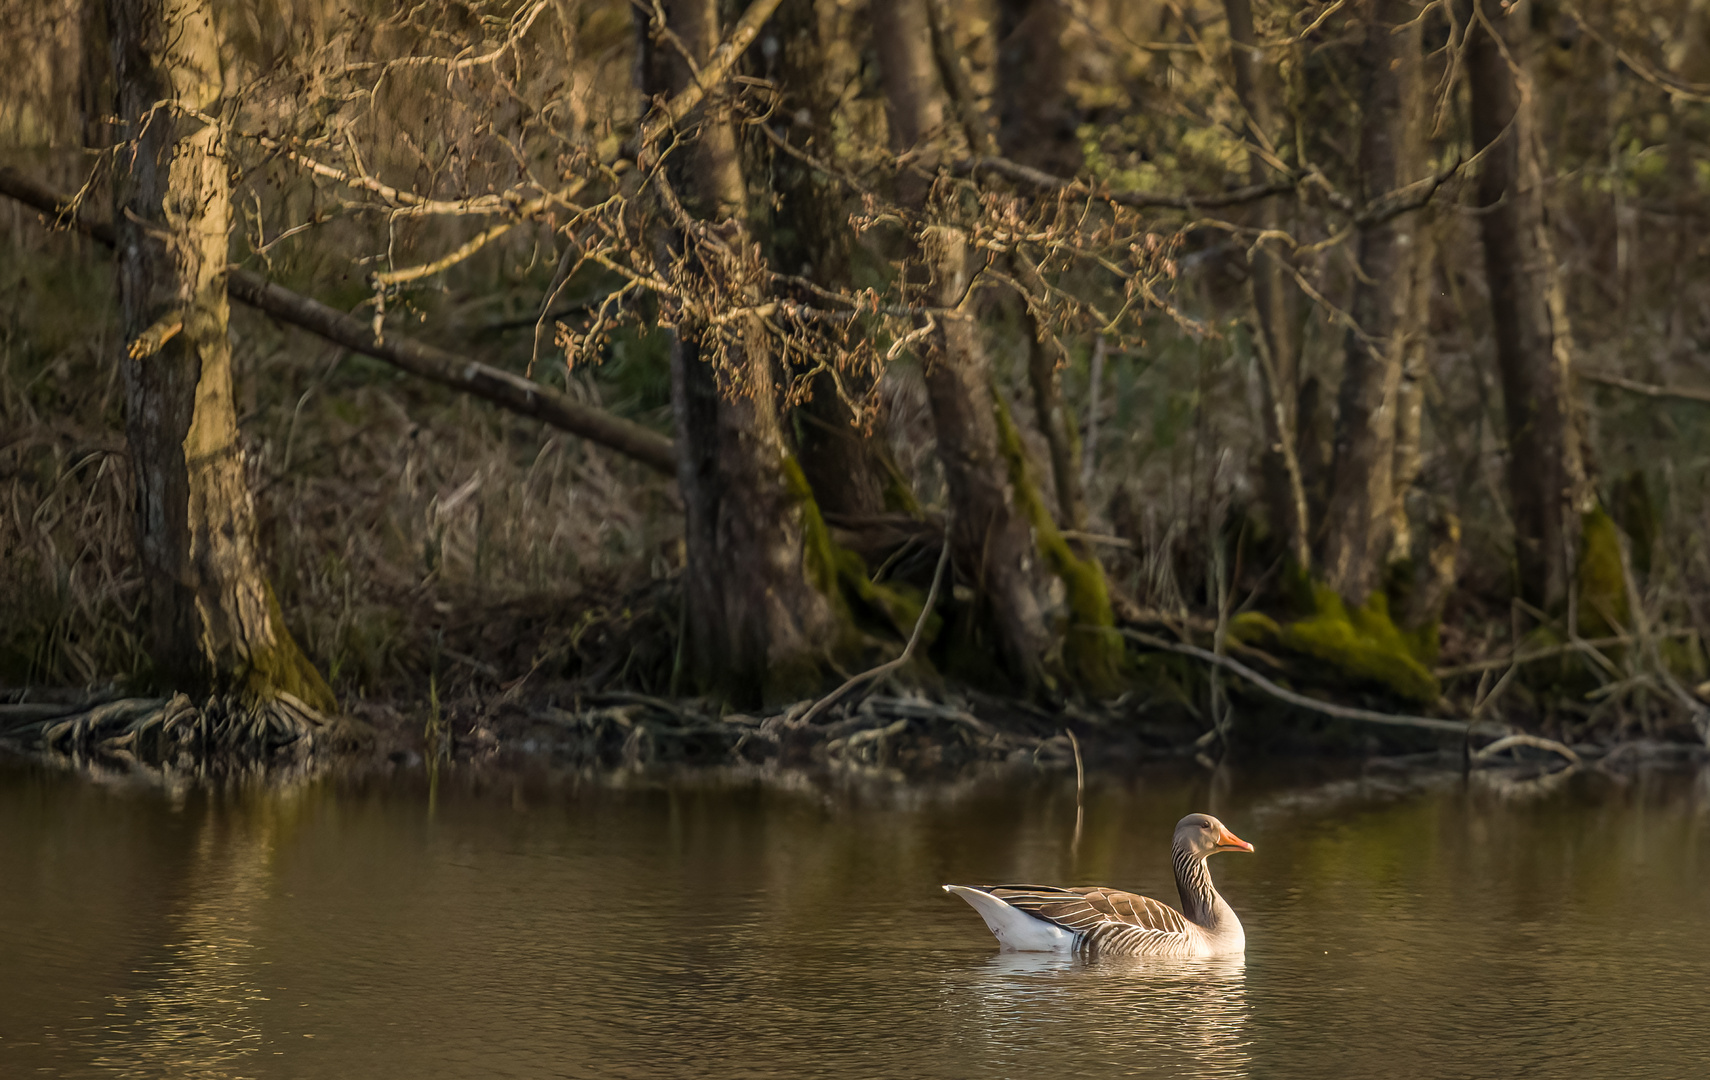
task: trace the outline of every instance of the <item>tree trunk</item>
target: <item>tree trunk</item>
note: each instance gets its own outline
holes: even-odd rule
[[[1474,0],[1474,22],[1469,33],[1468,65],[1473,146],[1484,155],[1478,186],[1479,213],[1508,436],[1510,498],[1513,502],[1517,569],[1522,598],[1542,609],[1557,610],[1566,602],[1571,565],[1567,541],[1578,534],[1577,516],[1595,505],[1582,456],[1580,421],[1571,381],[1570,351],[1558,273],[1551,251],[1543,203],[1541,150],[1530,105],[1523,105],[1517,78],[1527,78],[1529,52],[1529,3],[1508,10],[1486,0]]]
[[[719,341],[713,328],[680,319],[671,354],[673,407],[679,434],[679,485],[686,511],[685,624],[682,665],[695,684],[745,708],[811,693],[846,625],[837,604],[836,570],[823,523],[798,466],[787,452],[780,424],[772,356],[762,328],[751,318],[734,340]],[[712,224],[733,252],[746,247],[745,191],[736,137],[721,94],[715,94],[701,107],[693,141],[673,177],[687,211]],[[719,41],[716,0],[677,0],[669,6],[670,27],[691,54],[704,62]],[[667,48],[657,51],[673,90],[689,85],[688,66]],[[734,268],[706,267],[689,239],[678,237],[693,272],[717,274]]]
[[[1000,443],[987,357],[965,297],[970,275],[966,237],[952,228],[931,228],[917,238],[933,277],[930,302],[959,310],[941,317],[925,367],[925,382],[954,519],[952,540],[958,567],[974,583],[997,639],[998,660],[1017,682],[1031,687],[1046,676],[1046,658],[1052,644],[1043,598],[1046,582],[1024,508],[1020,505]],[[938,163],[945,108],[936,84],[929,22],[921,0],[874,0],[872,15],[894,150],[928,171]],[[898,199],[917,210],[924,206],[928,182],[906,171],[898,179]]]
[[[1076,135],[1077,117],[1068,81],[1072,67],[1062,39],[1068,26],[1068,10],[1059,0],[1001,0],[998,13],[998,144],[1006,158],[1069,178],[1079,173],[1083,161]],[[1029,306],[1021,313],[1028,336],[1028,371],[1038,425],[1047,443],[1058,506],[1058,519],[1066,529],[1079,530],[1086,527],[1087,509],[1081,474],[1078,426],[1062,393],[1059,345]],[[1012,268],[1018,281],[1032,288],[1035,276],[1022,259],[1016,259]]]
[[[833,0],[789,0],[774,18],[779,42],[777,75],[785,96],[779,125],[785,138],[804,129],[811,132],[808,149],[823,160],[838,161],[834,120],[843,86],[858,74],[859,55],[841,42],[852,30],[853,16]],[[830,371],[814,376],[811,398],[796,410],[794,433],[802,470],[823,512],[850,517],[874,516],[886,510],[887,471],[881,445],[857,424]],[[839,184],[795,157],[770,150],[776,208],[771,233],[772,262],[784,273],[802,275],[833,289],[849,287],[851,234]],[[842,377],[848,392],[859,396],[871,390],[871,377],[847,371]]]
[[[999,0],[997,5],[998,71],[996,86],[1000,146],[1006,157],[1067,178],[1079,173],[1083,162],[1077,129],[1082,120],[1068,86],[1073,67],[1063,39],[1069,27],[1070,6],[1061,0]]]
[[[1419,325],[1422,258],[1415,237],[1417,212],[1362,228],[1359,239],[1359,273],[1351,314],[1356,324],[1347,335],[1320,569],[1323,579],[1351,607],[1363,606],[1380,584],[1380,573],[1389,555],[1394,502],[1398,396],[1404,357],[1424,328]],[[1424,166],[1420,82],[1420,41],[1417,21],[1403,30],[1414,14],[1406,0],[1369,0],[1363,59],[1365,93],[1359,157],[1363,199],[1367,201],[1421,178]]]
[[[127,434],[138,493],[138,544],[148,603],[149,642],[157,682],[190,693],[236,692],[259,704],[287,692],[315,709],[335,709],[333,694],[289,634],[263,571],[233,401],[226,284],[231,202],[220,131],[157,103],[168,101],[218,115],[222,83],[219,44],[207,0],[112,0],[108,8],[119,113],[135,143],[119,156],[115,179],[119,290],[128,352],[122,359]]]
[[[1268,401],[1263,418],[1267,446],[1260,460],[1265,500],[1274,525],[1301,571],[1308,569],[1310,524],[1296,426],[1300,358],[1299,297],[1278,244],[1267,243],[1249,268],[1258,353],[1264,370]],[[1225,0],[1235,89],[1246,118],[1249,178],[1256,185],[1271,179],[1266,155],[1275,156],[1270,134],[1274,128],[1270,95],[1261,90],[1261,73],[1250,0]],[[1281,228],[1282,199],[1275,196],[1257,202],[1252,211],[1253,227],[1267,233]]]

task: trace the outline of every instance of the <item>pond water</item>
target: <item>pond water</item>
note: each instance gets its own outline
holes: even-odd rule
[[[1543,789],[1477,776],[1353,772],[1301,765],[1252,770],[1090,776],[1078,841],[1073,777],[1003,772],[932,786],[861,776],[771,778],[716,772],[598,778],[543,772],[448,771],[431,791],[418,771],[212,792],[106,782],[0,761],[0,1077],[260,1078],[1157,1076],[1216,1077],[1704,1076],[1710,1064],[1710,773],[1581,774]],[[1117,885],[1176,902],[1166,850],[1174,821],[1194,809],[1216,812],[1258,852],[1214,858],[1214,877],[1248,928],[1244,960],[1095,962],[1001,953],[973,911],[938,885],[1021,880]]]

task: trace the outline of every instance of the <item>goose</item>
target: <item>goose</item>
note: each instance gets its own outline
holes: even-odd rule
[[[1182,904],[1181,912],[1151,898],[1103,887],[1062,888],[1028,885],[984,886],[944,885],[944,890],[965,900],[977,911],[1005,950],[1033,952],[1081,952],[1129,956],[1200,957],[1243,953],[1246,939],[1239,918],[1215,889],[1205,862],[1210,855],[1225,851],[1254,852],[1253,845],[1237,838],[1214,816],[1196,813],[1183,818],[1176,827],[1172,843],[1173,865]]]

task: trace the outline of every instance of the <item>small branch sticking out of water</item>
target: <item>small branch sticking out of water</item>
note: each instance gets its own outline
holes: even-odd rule
[[[1084,817],[1084,769],[1082,755],[1078,740],[1073,732],[1065,728],[1064,732],[1069,740],[1073,753],[1076,771],[1076,794],[1077,810],[1075,828],[1071,848],[1071,853],[1077,852],[1082,833]]]
[[[926,622],[936,603],[951,551],[951,522],[947,519],[945,523],[944,540],[931,587],[905,649],[898,657],[852,677],[839,687],[815,703],[796,723],[805,726],[826,710],[846,693],[864,682],[875,681],[907,664],[916,652]]]

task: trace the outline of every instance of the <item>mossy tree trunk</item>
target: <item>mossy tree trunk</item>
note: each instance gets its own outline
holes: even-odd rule
[[[743,707],[800,696],[817,688],[827,659],[848,628],[847,612],[836,603],[835,570],[809,540],[819,513],[785,444],[779,413],[773,357],[760,326],[750,325],[717,356],[710,329],[686,318],[679,322],[671,354],[672,396],[679,446],[678,479],[686,514],[684,670],[695,685]],[[748,244],[745,189],[736,135],[722,95],[714,94],[691,119],[691,145],[676,154],[672,180],[687,211],[711,225],[733,252]],[[720,39],[716,0],[677,0],[668,6],[670,29],[699,62],[709,57]],[[657,49],[647,69],[676,91],[689,84],[689,67],[669,46]]]
[[[1040,685],[1047,677],[1047,656],[1053,645],[1044,599],[1049,585],[999,444],[988,361],[967,295],[971,269],[966,238],[952,228],[931,228],[916,238],[932,276],[927,301],[956,310],[940,317],[925,364],[924,378],[954,519],[951,539],[960,573],[972,579],[996,639],[996,660],[1022,686]],[[871,9],[894,150],[930,172],[940,158],[945,112],[935,73],[930,26],[922,0],[875,0]],[[898,179],[898,200],[918,211],[926,206],[928,181],[906,171]]]
[[[1260,463],[1265,503],[1274,527],[1301,571],[1310,563],[1310,524],[1297,435],[1300,353],[1300,292],[1293,282],[1281,247],[1273,242],[1259,252],[1249,268],[1257,347],[1264,371],[1268,399],[1263,418],[1266,444]],[[1250,0],[1225,0],[1235,91],[1245,117],[1250,182],[1257,184],[1270,180],[1276,155],[1272,95],[1264,85],[1263,53],[1257,46]],[[1267,234],[1283,227],[1283,200],[1279,195],[1259,201],[1252,209],[1252,225]]]
[[[205,0],[111,0],[107,9],[119,115],[132,142],[118,155],[115,182],[119,290],[127,351],[121,359],[128,440],[138,494],[137,538],[148,604],[148,640],[160,685],[191,693],[236,693],[263,704],[286,691],[317,710],[337,707],[327,685],[290,636],[265,576],[234,406],[226,286],[231,206],[227,164],[219,128],[184,115],[163,101],[217,116],[221,113],[222,71],[212,5]]]
[[[1505,8],[1492,0],[1474,0],[1468,54],[1472,139],[1484,159],[1478,183],[1479,214],[1508,440],[1508,478],[1513,510],[1519,590],[1525,600],[1544,610],[1558,610],[1565,604],[1573,565],[1567,544],[1580,532],[1579,518],[1596,507],[1582,452],[1582,424],[1572,386],[1571,348],[1559,277],[1551,249],[1543,199],[1543,161],[1531,106],[1519,82],[1528,78],[1530,3]]]
[[[1399,496],[1396,477],[1397,415],[1405,357],[1420,340],[1424,260],[1416,236],[1417,213],[1406,213],[1361,229],[1358,250],[1359,271],[1351,313],[1356,325],[1347,333],[1328,500],[1319,565],[1322,578],[1352,608],[1364,605],[1377,588],[1391,552],[1394,510]],[[1359,158],[1363,202],[1367,202],[1422,178],[1424,168],[1420,36],[1414,10],[1406,0],[1368,0],[1362,61],[1364,92]]]
[[[807,149],[821,160],[840,161],[834,121],[845,85],[859,77],[859,51],[850,41],[855,13],[833,0],[787,0],[774,17],[773,28],[779,42],[775,74],[786,98],[774,121],[782,136],[799,142],[807,131]],[[856,420],[831,371],[813,377],[811,398],[795,411],[794,435],[801,467],[823,513],[866,518],[886,510],[887,469],[882,446]],[[764,144],[758,148],[770,158],[772,188],[763,195],[774,201],[769,239],[773,264],[782,272],[808,277],[829,288],[847,288],[850,282],[851,235],[839,185],[801,160]],[[851,396],[865,395],[873,388],[870,374],[843,371],[844,391]]]

